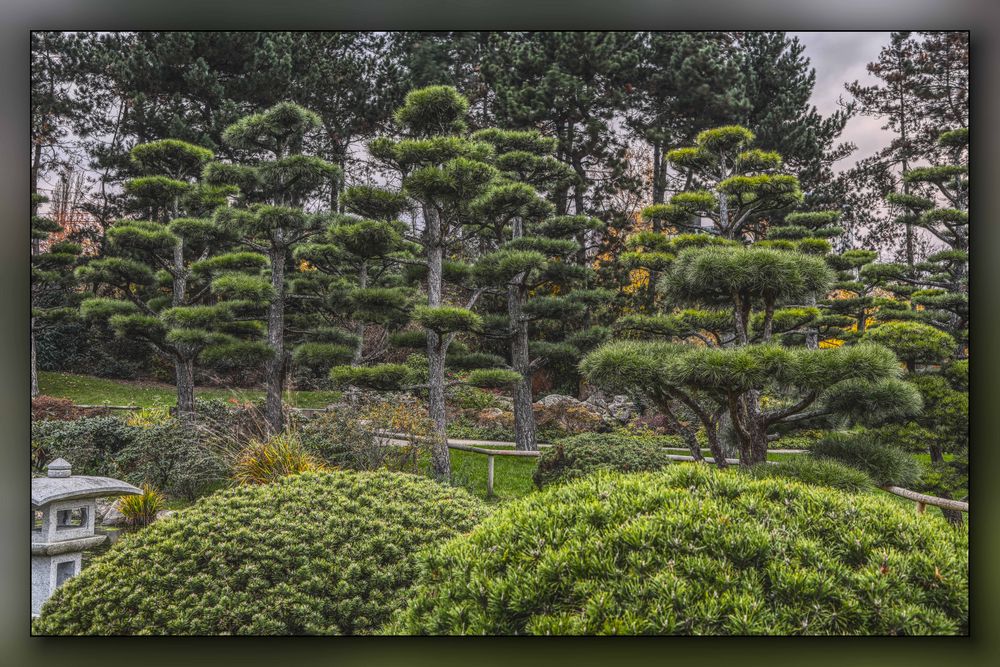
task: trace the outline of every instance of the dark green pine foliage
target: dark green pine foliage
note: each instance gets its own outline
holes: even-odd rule
[[[904,173],[904,182],[921,194],[891,193],[886,199],[906,212],[896,222],[920,228],[932,234],[940,249],[914,265],[912,269],[900,264],[880,264],[869,267],[865,275],[876,284],[910,301],[916,308],[908,316],[932,325],[952,335],[957,341],[954,357],[963,358],[968,356],[968,275],[969,229],[968,129],[960,129],[943,133],[938,141],[949,150],[950,160],[946,163],[911,169]]]
[[[285,314],[291,269],[290,260],[295,248],[323,231],[329,222],[329,215],[309,213],[304,208],[311,198],[324,191],[340,174],[338,167],[322,159],[303,152],[308,135],[321,123],[317,115],[293,103],[282,102],[260,113],[247,116],[224,130],[223,139],[240,157],[239,163],[214,162],[205,167],[205,179],[212,183],[233,185],[239,188],[239,197],[235,206],[219,208],[215,213],[218,224],[236,236],[243,247],[265,257],[269,278],[266,288],[244,296],[256,306],[266,305],[267,343],[270,348],[265,370],[266,405],[265,416],[270,429],[277,433],[283,429],[282,396],[289,365]]]
[[[727,239],[760,240],[765,232],[764,223],[767,215],[795,205],[803,199],[796,176],[784,172],[781,154],[750,148],[756,137],[749,129],[734,125],[705,130],[697,136],[693,147],[671,150],[666,157],[674,167],[693,172],[695,189],[674,194],[668,204],[655,204],[643,210],[643,217],[680,231],[689,230],[706,231]]]
[[[877,344],[822,350],[777,345],[782,331],[798,330],[815,319],[817,310],[803,305],[808,297],[825,293],[834,277],[823,259],[804,253],[772,248],[744,247],[734,243],[700,243],[682,250],[676,248],[699,238],[677,237],[661,251],[677,254],[659,282],[667,303],[690,307],[664,316],[622,318],[618,327],[665,340],[612,342],[587,355],[581,366],[594,384],[646,397],[671,421],[695,452],[694,424],[684,425],[678,415],[679,404],[692,414],[703,429],[714,457],[721,465],[728,440],[738,452],[741,465],[750,466],[765,461],[769,432],[779,426],[815,417],[871,421],[915,413],[920,407],[919,394],[900,378],[899,362],[891,351]]]
[[[413,291],[402,284],[400,265],[414,261],[413,244],[403,238],[409,227],[397,218],[407,204],[405,197],[366,186],[351,186],[340,196],[344,207],[351,215],[338,216],[320,238],[295,248],[295,259],[307,264],[295,280],[294,292],[302,301],[303,310],[322,323],[306,333],[306,342],[300,344],[292,353],[296,363],[326,375],[331,367],[349,362],[355,367],[369,360],[365,355],[365,333],[372,325],[379,331],[393,330],[408,322]],[[369,351],[369,357],[384,350],[384,345]],[[347,328],[330,328],[336,324],[344,324]]]
[[[233,364],[252,363],[268,351],[259,339],[261,327],[243,314],[243,303],[249,298],[269,298],[269,285],[244,271],[258,269],[265,259],[257,254],[233,260],[221,253],[234,239],[208,216],[215,207],[225,203],[233,188],[206,184],[196,180],[204,165],[214,157],[211,151],[179,140],[167,139],[136,146],[131,153],[135,169],[144,175],[127,181],[125,187],[134,209],[145,215],[146,220],[120,220],[108,230],[110,254],[81,266],[76,273],[79,280],[106,286],[108,295],[84,300],[79,308],[84,319],[106,320],[119,336],[146,341],[156,350],[174,363],[178,410],[181,415],[194,413],[194,368],[199,359],[210,366],[221,356],[231,357]]]
[[[36,336],[64,321],[75,318],[77,313],[73,303],[73,289],[76,283],[73,269],[79,260],[81,249],[79,244],[66,240],[48,242],[53,233],[62,232],[62,227],[52,219],[34,214],[31,219],[30,231],[31,237],[31,328],[30,333],[31,397],[39,395],[37,379]],[[35,193],[32,197],[32,210],[37,211],[38,206],[48,199]]]
[[[593,215],[608,208],[608,196],[621,190],[636,190],[639,186],[626,172],[626,147],[613,128],[613,117],[622,107],[626,92],[620,78],[636,66],[642,56],[636,47],[637,33],[583,31],[571,32],[497,32],[490,35],[489,47],[481,64],[486,81],[494,89],[494,123],[506,127],[538,129],[557,140],[556,157],[574,171],[577,180],[552,192],[557,214]],[[585,249],[581,249],[577,260],[583,264]]]
[[[748,31],[739,34],[733,46],[742,76],[740,89],[748,107],[735,122],[753,130],[756,136],[756,145],[763,150],[776,152],[782,156],[789,171],[795,174],[806,197],[806,204],[812,207],[830,207],[830,188],[834,179],[832,164],[853,152],[854,144],[837,141],[855,109],[848,107],[823,118],[811,103],[816,78],[803,44],[795,37],[789,37],[785,32],[765,31]]]
[[[129,32],[77,33],[76,79],[83,87],[78,99],[89,108],[87,121],[93,125],[92,144],[101,169],[112,182],[129,169],[126,147],[131,139],[142,141],[157,137],[174,137],[208,147],[221,158],[235,158],[234,150],[223,139],[224,130],[250,111],[262,110],[287,100],[317,111],[321,125],[310,139],[310,151],[342,167],[350,161],[349,144],[374,134],[391,116],[391,112],[402,100],[405,82],[398,59],[383,57],[389,40],[385,33],[341,31],[137,31]],[[333,209],[337,202],[341,181],[329,183],[324,193]]]
[[[413,276],[424,283],[427,302],[412,309],[413,321],[426,331],[428,408],[435,430],[435,441],[432,448],[432,465],[436,477],[447,479],[450,475],[450,462],[446,439],[445,389],[445,363],[448,350],[456,335],[479,327],[482,318],[470,310],[484,290],[471,286],[471,267],[462,261],[475,230],[473,226],[472,204],[499,178],[499,171],[490,164],[496,154],[490,144],[469,138],[465,119],[469,102],[452,88],[445,86],[432,86],[410,92],[395,117],[403,138],[396,140],[386,137],[377,138],[368,146],[372,156],[400,177],[407,205],[418,211],[421,229],[408,238],[419,246],[420,264],[414,267]],[[367,379],[378,376],[379,366],[349,369],[334,367],[330,377],[339,384],[364,383]],[[385,371],[401,382],[406,382],[406,375],[386,366]],[[462,305],[449,305],[459,299]]]
[[[743,116],[749,109],[749,102],[744,94],[742,83],[744,75],[730,34],[715,32],[657,32],[639,33],[635,47],[642,51],[636,66],[620,72],[627,122],[630,128],[652,148],[652,204],[663,204],[668,185],[667,153],[673,149],[693,143],[698,133],[709,128],[725,125]],[[661,219],[653,219],[653,231],[660,231]]]
[[[529,330],[531,323],[543,320],[558,322],[580,320],[586,315],[588,298],[599,296],[572,287],[585,287],[592,270],[571,261],[580,246],[575,238],[585,232],[601,229],[601,222],[585,216],[550,217],[554,207],[542,197],[542,193],[552,193],[572,172],[552,156],[557,142],[534,131],[510,131],[487,129],[474,134],[473,138],[492,144],[496,153],[495,163],[503,175],[472,205],[481,235],[491,242],[495,249],[481,256],[475,265],[474,274],[479,284],[506,297],[506,308],[489,335],[506,341],[511,366],[518,376],[513,393],[515,441],[518,450],[537,450],[537,439],[532,403],[532,376],[544,364],[561,362],[576,365],[580,350],[568,342],[542,341]]]

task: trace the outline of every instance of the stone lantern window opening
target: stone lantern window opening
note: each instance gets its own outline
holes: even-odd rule
[[[56,563],[56,574],[55,578],[57,587],[63,584],[68,579],[76,574],[76,562],[73,560],[69,560]]]
[[[56,529],[61,530],[84,527],[88,525],[88,511],[87,507],[80,507],[73,509],[59,510],[57,513],[57,522]]]

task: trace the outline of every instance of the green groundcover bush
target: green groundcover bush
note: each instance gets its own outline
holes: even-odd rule
[[[750,474],[759,478],[774,477],[791,479],[809,484],[831,487],[848,492],[858,492],[874,488],[874,482],[865,472],[834,460],[815,458],[808,456],[799,456],[774,465],[765,463],[757,465],[750,469]]]
[[[579,478],[600,470],[614,470],[622,472],[637,472],[658,470],[671,463],[663,448],[663,443],[656,439],[631,437],[619,434],[597,434],[589,433],[565,438],[543,452],[533,476],[536,485],[540,488],[550,484]]]
[[[443,486],[424,478],[406,474],[337,471],[328,473],[305,473],[266,485],[229,489],[201,499],[196,504],[133,535],[127,535],[81,573],[56,591],[33,626],[34,634],[361,634],[375,631],[404,602],[416,571],[415,551],[467,531],[487,513],[484,505],[461,489]]]
[[[876,492],[854,495],[780,479],[756,480],[737,471],[718,471],[705,466],[675,465],[655,473],[627,474],[603,472],[566,484],[557,485],[502,508],[467,535],[430,550],[421,562],[421,575],[408,604],[382,632],[390,634],[858,634],[968,634],[968,532],[936,517],[915,514]]]

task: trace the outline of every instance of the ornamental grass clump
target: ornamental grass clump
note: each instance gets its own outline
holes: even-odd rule
[[[137,495],[122,496],[117,502],[117,508],[124,518],[127,526],[134,527],[142,527],[150,525],[156,518],[158,512],[163,509],[165,500],[162,494],[148,484],[143,484],[141,488],[142,493]]]
[[[289,475],[294,475],[309,471],[319,471],[325,468],[324,464],[304,449],[297,435],[285,432],[266,440],[251,440],[237,456],[233,468],[233,479],[239,484],[267,484]]]
[[[416,570],[415,553],[426,546],[443,542],[470,529],[486,515],[486,506],[465,491],[407,473],[307,472],[265,485],[233,487],[206,497],[172,517],[121,539],[80,574],[55,591],[32,628],[36,635],[230,635],[366,634],[375,631],[407,600]]]
[[[544,490],[503,507],[468,534],[432,550],[423,558],[420,578],[406,606],[382,632],[389,634],[652,634],[779,635],[806,634],[889,635],[911,634],[960,635],[968,633],[968,530],[952,527],[938,517],[916,514],[881,493],[849,494],[781,479],[754,480],[741,472],[680,463],[654,473],[627,474],[604,472]]]

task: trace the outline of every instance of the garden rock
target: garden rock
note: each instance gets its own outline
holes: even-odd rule
[[[117,509],[117,499],[98,499],[96,503],[96,512],[99,523],[104,526],[117,526],[122,524],[125,520],[124,515]]]
[[[607,405],[607,412],[610,417],[622,424],[627,424],[637,412],[637,408],[634,402],[625,395],[615,395],[611,403]]]
[[[483,409],[476,413],[476,422],[479,427],[500,427],[509,428],[513,426],[513,413],[494,407]]]
[[[539,427],[550,426],[557,426],[570,434],[574,434],[598,430],[602,430],[605,426],[605,419],[594,407],[569,396],[554,394],[545,397],[533,405],[536,422]]]

